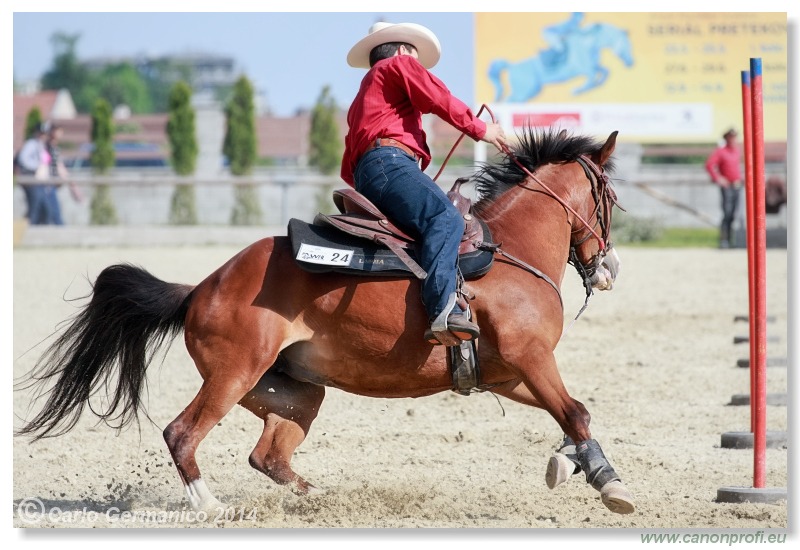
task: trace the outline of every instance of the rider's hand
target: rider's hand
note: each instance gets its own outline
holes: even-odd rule
[[[506,144],[506,138],[501,125],[496,123],[487,123],[486,131],[482,139],[484,141],[493,145],[502,152],[504,152],[504,147]]]

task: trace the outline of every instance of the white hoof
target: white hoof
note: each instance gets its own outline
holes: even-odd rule
[[[635,510],[633,498],[631,494],[621,481],[612,481],[605,484],[600,491],[603,504],[612,512],[622,514],[630,514]]]
[[[205,483],[202,479],[198,479],[186,485],[187,496],[191,506],[195,512],[205,512],[209,518],[216,518],[221,511],[225,510],[226,506],[212,495],[208,489]]]
[[[568,480],[575,471],[575,464],[566,455],[559,453],[555,453],[549,460],[546,472],[545,480],[549,489],[553,489]]]

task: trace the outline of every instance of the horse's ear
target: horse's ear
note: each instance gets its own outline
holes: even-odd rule
[[[608,160],[611,156],[615,148],[616,138],[618,134],[618,131],[613,131],[610,135],[606,142],[601,148],[596,155],[593,161],[600,166],[603,166]]]
[[[561,141],[566,139],[567,137],[567,131],[566,129],[562,129],[559,133],[558,136],[558,140]]]

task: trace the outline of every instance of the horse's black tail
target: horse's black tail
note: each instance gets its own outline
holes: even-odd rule
[[[146,370],[154,355],[163,344],[169,344],[183,327],[193,287],[164,282],[139,267],[125,264],[106,267],[96,279],[89,303],[71,319],[71,323],[49,347],[39,360],[23,387],[46,384],[55,378],[55,383],[47,392],[47,401],[38,415],[16,431],[16,435],[32,435],[34,440],[61,435],[75,427],[87,402],[91,411],[108,425],[120,429],[138,418],[143,388],[146,384]],[[101,389],[105,389],[104,404],[99,407],[90,403],[90,398]]]

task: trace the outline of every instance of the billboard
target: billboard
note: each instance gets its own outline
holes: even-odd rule
[[[785,141],[787,137],[787,13],[475,13],[476,103],[487,103],[507,129],[530,125],[569,128],[604,137],[614,130],[620,130],[620,140],[671,143],[715,142],[729,127],[742,128],[741,71],[749,69],[750,57],[761,57],[763,66],[764,128],[766,141]]]

